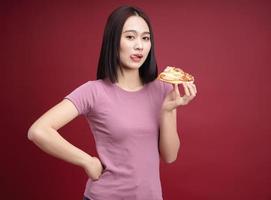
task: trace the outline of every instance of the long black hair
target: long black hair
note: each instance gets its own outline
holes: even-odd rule
[[[121,6],[114,10],[110,15],[107,20],[104,32],[102,46],[98,66],[96,79],[102,79],[109,78],[112,83],[114,83],[118,80],[117,73],[117,68],[120,64],[119,49],[120,51],[120,40],[123,27],[126,20],[131,16],[139,16],[143,18],[147,24],[150,30],[151,48],[149,53],[145,61],[139,69],[139,74],[141,79],[143,83],[147,83],[153,81],[157,76],[157,65],[154,50],[154,44],[153,33],[149,18],[141,9],[135,7],[129,6]]]

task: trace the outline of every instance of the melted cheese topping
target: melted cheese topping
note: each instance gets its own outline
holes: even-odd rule
[[[159,75],[159,79],[162,80],[170,81],[174,82],[178,82],[180,83],[184,81],[186,82],[189,81],[194,81],[194,77],[191,75],[178,68],[173,67],[171,66],[167,66],[163,72]]]

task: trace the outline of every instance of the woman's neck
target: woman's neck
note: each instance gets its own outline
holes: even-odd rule
[[[143,87],[144,84],[142,82],[140,78],[139,71],[137,70],[125,69],[121,70],[124,72],[122,74],[119,68],[117,72],[118,74],[118,80],[115,84],[124,89],[131,90],[137,90]]]

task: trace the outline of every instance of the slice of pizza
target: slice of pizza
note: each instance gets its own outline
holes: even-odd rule
[[[157,78],[158,79],[165,82],[175,84],[180,84],[186,82],[194,82],[194,77],[191,75],[183,71],[182,69],[170,66],[168,66],[163,70],[165,71],[161,72]]]

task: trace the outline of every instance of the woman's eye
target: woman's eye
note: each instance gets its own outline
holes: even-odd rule
[[[143,37],[144,40],[149,41],[150,39],[150,37]]]
[[[126,36],[126,38],[130,40],[135,38],[133,37],[135,36]]]

